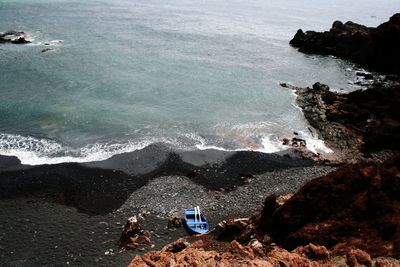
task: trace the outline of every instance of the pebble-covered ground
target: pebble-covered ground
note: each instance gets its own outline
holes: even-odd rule
[[[325,174],[333,170],[331,167],[323,166],[316,166],[310,167],[295,168],[265,173],[260,175],[256,175],[250,178],[244,178],[246,182],[243,186],[239,186],[232,190],[210,190],[198,184],[183,176],[169,176],[159,177],[151,181],[145,186],[134,192],[120,209],[122,211],[136,209],[158,215],[162,217],[181,216],[183,209],[196,206],[200,206],[207,214],[219,217],[236,214],[249,216],[254,210],[262,205],[263,201],[268,194],[275,193],[279,195],[297,191],[303,183],[311,179]]]

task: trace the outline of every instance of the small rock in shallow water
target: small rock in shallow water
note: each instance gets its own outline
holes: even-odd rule
[[[0,33],[0,43],[22,44],[24,44],[32,42],[28,40],[27,34],[23,32],[9,31],[8,32],[2,33]]]
[[[312,86],[314,90],[326,91],[330,91],[328,90],[330,89],[328,85],[322,84],[318,82],[317,82]]]
[[[51,51],[54,51],[54,49],[50,48],[46,48],[41,51],[43,53]]]

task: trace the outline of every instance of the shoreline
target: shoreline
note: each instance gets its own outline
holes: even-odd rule
[[[231,137],[227,136],[223,137],[217,135],[205,137],[194,134],[182,134],[175,138],[158,138],[130,139],[115,141],[100,141],[76,147],[71,147],[52,139],[43,138],[16,134],[0,133],[0,155],[12,157],[17,157],[22,164],[32,166],[44,165],[48,164],[51,165],[63,163],[85,163],[105,161],[115,156],[122,154],[137,152],[150,149],[148,147],[161,146],[166,147],[170,150],[177,153],[186,152],[208,151],[213,150],[230,153],[241,152],[257,152],[267,154],[280,153],[293,147],[284,142],[285,139],[298,138],[304,140],[304,148],[315,154],[319,153],[326,154],[330,154],[330,149],[324,145],[323,140],[317,138],[308,127],[306,129],[293,131],[276,135],[272,132],[269,134],[262,134],[250,133]],[[220,142],[218,146],[215,142]]]
[[[285,151],[280,154],[267,154],[255,152],[227,152],[215,150],[193,151],[172,151],[163,145],[153,145],[141,150],[114,156],[104,161],[84,163],[65,163],[50,165],[41,165],[31,166],[23,165],[14,157],[0,156],[0,174],[2,178],[0,182],[0,198],[2,199],[19,196],[39,196],[43,195],[54,201],[71,205],[85,212],[95,214],[104,214],[115,210],[124,203],[130,194],[157,177],[179,175],[185,176],[195,183],[212,190],[232,190],[236,187],[244,185],[247,178],[257,174],[295,167],[309,167],[317,164],[310,159],[304,159],[297,155],[294,150]],[[112,192],[107,194],[102,192],[106,189]],[[46,185],[43,189],[42,185]]]

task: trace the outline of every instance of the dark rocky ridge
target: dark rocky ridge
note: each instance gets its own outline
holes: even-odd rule
[[[361,157],[366,156],[370,153],[385,150],[400,150],[400,84],[396,81],[388,81],[385,83],[375,83],[366,90],[359,90],[346,94],[340,94],[330,91],[328,86],[318,83],[314,84],[312,88],[301,88],[292,86],[285,84],[280,84],[284,87],[293,89],[298,96],[297,103],[303,111],[306,118],[324,140],[339,153],[343,153],[356,159]]]
[[[400,13],[392,16],[389,21],[382,24],[375,28],[367,27],[350,21],[343,24],[341,21],[335,21],[329,31],[321,32],[309,31],[303,32],[300,28],[290,43],[291,45],[298,48],[300,52],[327,55],[333,55],[342,58],[351,60],[361,65],[380,71],[389,73],[400,74]]]
[[[343,23],[335,20],[331,29],[325,32],[303,31],[299,30],[290,42],[291,46],[298,47],[300,52],[327,55],[332,55],[351,60],[365,67],[388,73],[393,73],[383,78],[374,76],[368,73],[360,72],[356,75],[369,82],[364,85],[364,89],[345,94],[339,94],[330,91],[328,86],[317,83],[311,88],[299,88],[285,84],[281,85],[293,89],[298,96],[297,103],[303,111],[306,118],[324,140],[337,152],[356,160],[365,157],[370,157],[372,153],[381,153],[385,150],[398,151],[400,147],[400,78],[396,75],[400,74],[400,17],[400,13],[392,16],[389,21],[382,24],[375,28],[368,27],[351,22]]]

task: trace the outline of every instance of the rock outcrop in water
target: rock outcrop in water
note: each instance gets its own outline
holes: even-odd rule
[[[25,32],[7,31],[9,32],[0,33],[0,44],[8,43],[13,44],[24,44],[32,42],[30,41],[29,41],[26,33]]]
[[[396,151],[400,150],[400,78],[396,75],[400,74],[400,17],[400,13],[392,16],[389,21],[382,24],[375,28],[368,27],[351,22],[343,23],[339,21],[334,22],[331,29],[325,32],[303,31],[299,30],[290,42],[292,46],[299,48],[299,52],[327,55],[332,55],[351,60],[365,67],[393,74],[383,79],[374,77],[370,73],[357,72],[357,76],[369,81],[366,90],[360,90],[346,94],[338,94],[330,91],[328,86],[317,83],[311,88],[299,88],[283,84],[283,86],[293,88],[298,96],[297,101],[309,123],[315,128],[320,136],[338,153],[342,153],[344,157],[356,160],[378,152],[382,155],[382,150]]]
[[[392,16],[389,21],[382,24],[375,28],[367,27],[350,21],[345,23],[336,20],[329,31],[321,32],[309,31],[303,32],[300,28],[290,43],[291,45],[298,48],[300,52],[328,55],[332,55],[346,59],[349,59],[364,66],[378,70],[391,73],[400,74],[400,13]]]
[[[314,84],[312,88],[300,88],[284,84],[280,84],[284,87],[293,89],[298,96],[297,103],[302,109],[305,116],[311,125],[317,130],[319,134],[332,148],[354,158],[361,158],[360,152],[364,153],[368,153],[385,150],[400,150],[400,83],[395,81],[390,81],[385,83],[375,83],[366,90],[359,90],[346,94],[339,94],[330,91],[328,86],[318,83]]]
[[[173,265],[192,266],[363,266],[399,266],[400,250],[400,199],[398,193],[400,189],[400,157],[397,156],[381,164],[373,163],[350,164],[327,175],[316,179],[308,183],[292,196],[278,198],[274,195],[267,197],[262,211],[251,218],[246,218],[221,222],[210,234],[183,238],[165,247],[160,251],[147,253],[142,256],[136,256],[129,266],[169,266]]]

